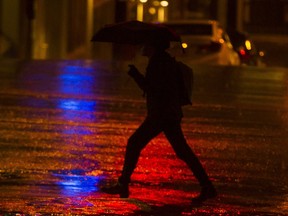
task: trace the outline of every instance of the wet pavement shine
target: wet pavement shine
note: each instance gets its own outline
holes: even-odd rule
[[[121,170],[127,139],[133,132],[145,117],[145,103],[141,92],[125,72],[126,68],[114,62],[80,60],[68,61],[8,61],[0,60],[0,215],[166,215],[271,215],[288,215],[288,90],[288,70],[281,68],[225,67],[205,67],[195,66],[194,102],[193,106],[184,107],[183,130],[188,142],[200,159],[215,184],[219,194],[218,198],[206,202],[200,206],[193,206],[190,199],[199,193],[200,189],[196,180],[184,163],[178,159],[164,136],[160,135],[149,144],[143,151],[136,170],[132,177],[130,198],[123,199],[100,192],[101,186],[115,182]]]

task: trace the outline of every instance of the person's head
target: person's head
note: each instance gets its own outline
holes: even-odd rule
[[[150,57],[156,52],[163,51],[169,48],[170,46],[170,42],[164,38],[157,38],[152,41],[147,42],[144,46],[142,50],[142,55],[145,56]]]
[[[158,37],[154,39],[151,44],[153,45],[151,46],[154,46],[156,50],[163,51],[169,48],[170,46],[170,42],[167,38],[163,37]]]
[[[142,47],[141,52],[142,56],[148,57],[148,58],[152,57],[155,52],[155,48],[151,45],[150,44],[146,44]]]

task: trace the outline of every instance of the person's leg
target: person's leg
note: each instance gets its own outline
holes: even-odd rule
[[[110,187],[101,189],[102,191],[110,194],[119,194],[121,198],[129,198],[129,189],[128,184],[129,186],[131,176],[136,166],[141,152],[144,147],[148,144],[150,140],[156,136],[161,132],[161,128],[158,122],[154,121],[150,119],[146,119],[141,125],[132,135],[128,140],[126,150],[124,163],[121,176],[119,177],[118,182],[115,186]]]
[[[201,194],[195,199],[196,203],[197,201],[202,202],[209,198],[215,197],[216,195],[216,191],[213,186],[206,172],[203,167],[198,158],[192,150],[187,143],[182,131],[181,127],[180,122],[174,121],[168,121],[164,126],[164,131],[165,135],[172,146],[177,156],[186,163],[193,173],[196,178],[199,182],[202,189]]]
[[[162,131],[161,126],[158,121],[154,121],[153,119],[145,119],[145,120],[140,126],[132,135],[128,140],[126,148],[125,158],[121,176],[120,175],[119,181],[120,183],[125,184],[129,184],[130,182],[130,178],[136,166],[141,152],[150,141],[155,137]]]

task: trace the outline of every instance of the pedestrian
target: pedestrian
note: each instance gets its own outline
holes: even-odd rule
[[[196,178],[199,182],[201,187],[201,191],[199,195],[191,200],[195,202],[202,202],[210,198],[216,197],[217,193],[213,185],[197,157],[193,152],[187,143],[181,128],[181,120],[183,116],[180,101],[179,82],[177,82],[179,74],[177,75],[175,59],[168,54],[165,50],[169,47],[169,41],[162,38],[158,40],[156,39],[144,46],[142,51],[142,55],[148,57],[149,60],[145,76],[139,72],[135,66],[131,65],[128,73],[143,91],[146,97],[147,111],[147,116],[144,121],[128,140],[126,150],[124,163],[121,175],[118,180],[117,184],[110,187],[103,188],[102,191],[110,194],[119,194],[121,198],[129,198],[129,185],[132,174],[137,164],[141,152],[150,141],[159,134],[163,132],[173,148],[178,157],[186,163],[193,173]]]

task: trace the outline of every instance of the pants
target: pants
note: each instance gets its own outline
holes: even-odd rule
[[[186,163],[193,173],[196,178],[199,182],[201,186],[209,185],[211,183],[205,171],[197,157],[188,145],[184,136],[181,128],[180,121],[174,120],[157,120],[147,117],[141,125],[128,140],[128,144],[127,144],[124,164],[123,168],[122,173],[118,181],[123,184],[129,184],[131,176],[136,166],[141,152],[148,143],[155,137],[160,133],[163,132],[168,140],[172,146],[177,156]]]

